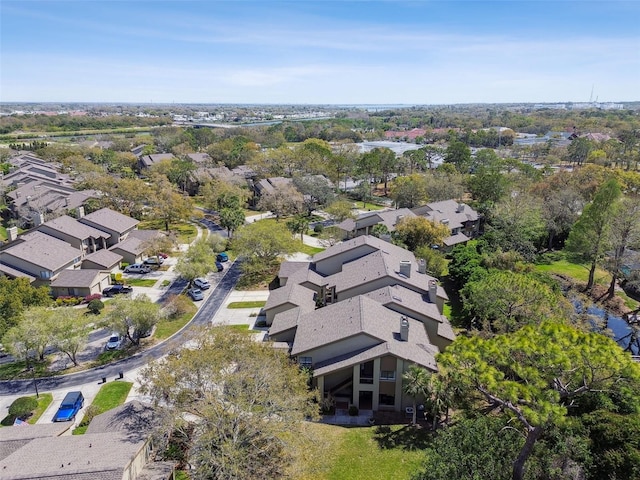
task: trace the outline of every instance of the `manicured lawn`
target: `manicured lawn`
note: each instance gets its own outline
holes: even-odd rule
[[[115,381],[103,385],[94,399],[91,405],[94,415],[100,414],[117,407],[124,403],[132,387],[133,383],[120,381]],[[84,434],[90,422],[85,422],[84,417],[80,425],[80,426],[73,431],[74,435]]]
[[[146,287],[150,287],[154,286],[157,281],[156,279],[152,279],[132,278],[127,278],[126,280],[126,284],[130,286]]]
[[[155,339],[162,340],[168,338],[179,330],[191,320],[197,311],[197,307],[193,303],[189,306],[187,311],[178,317],[173,319],[163,319],[156,325],[156,329],[154,335]]]
[[[372,211],[381,210],[388,207],[383,205],[379,205],[372,203],[368,202],[354,201],[353,204],[354,208],[356,208],[362,210],[367,210]]]
[[[227,305],[228,310],[229,309],[233,309],[252,308],[259,308],[263,307],[266,303],[265,301],[244,301],[242,302],[232,302]]]
[[[424,455],[421,449],[424,448],[427,433],[419,429],[415,430],[405,425],[350,428],[320,424],[310,424],[311,430],[325,445],[321,453],[302,460],[307,464],[301,469],[304,473],[299,477],[308,480],[353,480],[370,479],[409,480],[419,469]]]
[[[247,324],[236,324],[232,325],[222,325],[217,328],[224,328],[232,330],[239,333],[255,333],[255,331],[253,331],[249,330],[249,325]]]
[[[177,242],[185,244],[190,242],[197,236],[197,229],[193,224],[187,223],[178,223],[176,224],[170,224],[170,231],[176,234]],[[160,220],[143,220],[138,226],[139,229],[155,229],[165,231],[165,223]]]
[[[15,361],[17,362],[8,363],[0,365],[0,379],[4,380],[21,379],[26,379],[31,378],[34,376],[32,371],[26,369],[25,361]],[[54,375],[57,373],[48,371],[48,361],[43,362],[37,362],[35,365],[35,377],[44,377]],[[32,366],[33,362],[31,362]]]
[[[53,395],[50,393],[40,393],[39,398],[34,395],[30,396],[33,398],[38,400],[38,407],[34,410],[32,415],[28,418],[27,423],[31,424],[35,424],[53,400]],[[16,418],[12,415],[8,415],[0,422],[0,426],[12,426]]]
[[[300,241],[298,241],[297,248],[296,246],[297,251],[304,253],[308,255],[314,255],[317,253],[324,251],[326,249],[319,247],[315,247],[304,244]]]
[[[588,281],[589,269],[589,265],[580,264],[571,262],[568,260],[560,260],[550,264],[536,265],[536,270],[538,271],[567,276],[572,278],[577,281],[586,283]],[[595,275],[595,282],[598,284],[606,284],[610,282],[611,278],[609,273],[601,269],[597,269]]]

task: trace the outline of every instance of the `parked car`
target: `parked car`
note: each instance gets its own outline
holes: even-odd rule
[[[161,257],[152,256],[144,260],[144,264],[149,265],[162,265],[164,261],[165,260]]]
[[[138,273],[145,274],[150,272],[152,270],[147,265],[141,264],[132,264],[127,266],[124,270],[125,273]]]
[[[126,285],[116,284],[108,287],[102,292],[104,296],[108,297],[112,297],[113,295],[120,294],[128,294],[133,291],[132,287]]]
[[[202,278],[196,278],[193,282],[193,284],[197,287],[202,290],[206,290],[210,288],[211,286],[210,284],[206,279]]]
[[[229,260],[228,256],[226,252],[222,252],[218,254],[216,259],[217,259],[218,262],[226,262]]]
[[[224,267],[222,263],[218,261],[216,261],[216,267],[218,272],[220,272],[224,270]]]
[[[190,297],[195,301],[203,300],[204,296],[203,292],[199,289],[195,288],[190,288],[187,292]]]
[[[84,401],[83,394],[79,391],[73,391],[66,394],[53,419],[54,422],[66,421],[70,421],[74,420],[77,413],[83,407]]]
[[[116,350],[120,348],[122,344],[122,339],[118,333],[112,333],[110,337],[105,346],[106,350]]]

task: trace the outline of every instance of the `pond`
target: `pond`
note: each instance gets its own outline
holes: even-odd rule
[[[577,314],[587,314],[595,329],[602,332],[605,329],[609,329],[613,334],[613,338],[623,349],[631,351],[633,355],[640,355],[640,324],[636,322],[640,320],[637,315],[633,325],[630,325],[625,319],[611,314],[603,309],[593,304],[585,308],[584,303],[576,298],[571,299]]]

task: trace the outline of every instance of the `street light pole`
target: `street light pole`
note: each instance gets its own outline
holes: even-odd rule
[[[36,398],[40,399],[39,398],[39,394],[38,390],[37,381],[35,373],[35,368],[33,367],[31,368],[32,372],[33,378],[36,395]]]

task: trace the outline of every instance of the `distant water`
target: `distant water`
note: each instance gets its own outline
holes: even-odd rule
[[[640,354],[637,341],[633,341],[633,337],[628,335],[634,330],[623,318],[610,314],[603,309],[591,304],[586,309],[586,313],[592,318],[596,318],[608,328],[614,335],[614,339],[623,349],[627,349],[631,342],[631,352],[635,355]],[[584,313],[584,305],[580,300],[574,299],[572,302],[577,313]],[[594,321],[594,327],[596,326]]]

